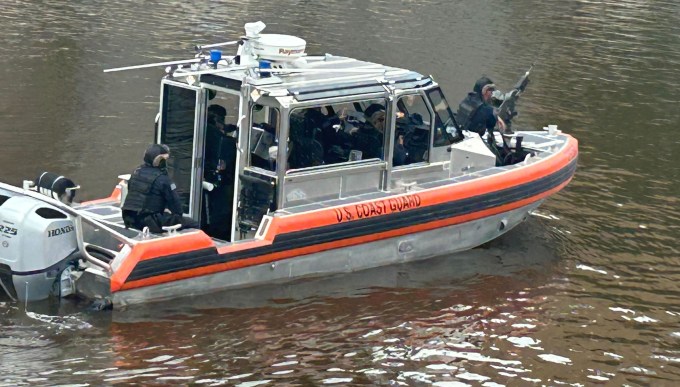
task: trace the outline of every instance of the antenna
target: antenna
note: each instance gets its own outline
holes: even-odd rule
[[[367,74],[376,73],[387,73],[391,69],[383,68],[368,68],[364,69],[358,68],[334,69],[316,69],[312,68],[302,69],[292,68],[288,69],[266,68],[260,68],[256,70],[260,72],[279,73],[358,73],[362,74],[367,73]]]
[[[208,49],[216,47],[220,47],[237,44],[241,41],[229,41],[227,42],[219,43],[204,45],[197,45],[195,46],[195,50],[200,52],[201,51],[205,49]]]
[[[206,58],[195,58],[193,59],[172,61],[147,64],[129,66],[117,68],[107,69],[103,70],[104,73],[137,69],[155,67],[159,67],[172,65],[194,63],[198,63],[204,60]]]

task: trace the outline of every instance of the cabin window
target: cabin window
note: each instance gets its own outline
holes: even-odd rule
[[[249,142],[250,156],[250,166],[256,167],[271,171],[276,171],[276,162],[278,150],[279,126],[279,110],[276,108],[268,107],[263,105],[255,104],[251,109],[252,128]]]
[[[433,145],[436,147],[447,146],[453,143],[456,130],[454,123],[454,116],[443,94],[439,88],[435,88],[427,92],[427,93],[435,112],[435,117],[434,138]]]
[[[384,129],[386,125],[386,101],[383,98],[311,107],[293,109],[290,114],[290,126],[288,142],[288,148],[287,169],[298,169],[324,165],[329,165],[352,161],[372,159],[384,159]]]
[[[432,116],[428,108],[424,97],[418,94],[401,96],[397,102],[395,148],[395,154],[393,158],[393,164],[396,166],[429,161],[429,150]]]

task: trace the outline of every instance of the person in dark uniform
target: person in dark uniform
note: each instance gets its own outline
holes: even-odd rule
[[[487,133],[491,133],[497,124],[501,131],[505,131],[505,124],[502,119],[496,116],[494,109],[490,104],[493,92],[496,88],[492,80],[486,77],[482,77],[476,81],[473,89],[460,104],[456,117],[461,127],[465,130],[475,132],[483,137]]]
[[[321,125],[321,140],[324,150],[323,164],[334,164],[348,161],[349,153],[352,147],[352,135],[344,131],[344,121],[340,119],[337,115],[333,114],[325,119]]]
[[[207,181],[214,183],[221,181],[229,172],[226,164],[235,162],[237,139],[233,136],[237,129],[236,125],[225,123],[227,112],[223,106],[217,105],[210,105],[208,109],[206,130],[205,153],[205,176]],[[233,171],[231,171],[231,177],[233,177]]]
[[[321,165],[324,161],[324,149],[322,144],[317,140],[321,135],[321,126],[325,116],[321,113],[320,109],[315,107],[295,112],[291,114],[290,125],[288,164],[288,169],[295,169],[304,168]]]
[[[212,190],[206,190],[204,194],[202,223],[201,228],[212,237],[229,240],[231,236],[231,228],[233,197],[235,173],[235,165],[237,154],[237,140],[233,135],[237,130],[236,125],[224,123],[228,112],[223,106],[214,104],[208,107],[205,148],[204,180],[212,184]]]
[[[370,104],[364,111],[364,115],[366,122],[359,127],[357,131],[352,133],[353,139],[353,148],[362,152],[361,159],[380,158],[384,158],[383,150],[385,115],[385,108],[379,104]]]
[[[182,205],[175,185],[167,174],[166,163],[170,155],[168,146],[161,144],[152,144],[146,150],[144,156],[144,163],[134,170],[128,182],[128,192],[122,207],[122,214],[125,226],[135,228],[140,230],[147,226],[152,233],[163,233],[162,227],[181,224],[183,228],[192,228],[197,226],[193,220],[183,217]]]
[[[362,152],[362,159],[379,158],[384,160],[384,150],[383,145],[386,120],[385,108],[379,104],[371,104],[365,109],[364,114],[366,121],[357,131],[353,133],[354,147]],[[404,139],[402,135],[395,139],[394,145],[393,166],[403,165],[406,163],[407,153],[403,145]]]

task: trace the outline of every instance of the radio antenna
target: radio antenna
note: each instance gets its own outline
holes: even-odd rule
[[[170,66],[173,65],[181,64],[198,63],[204,60],[206,58],[193,58],[195,59],[181,60],[175,61],[161,62],[146,64],[129,66],[109,69],[102,70],[106,73],[109,72],[114,72],[121,71],[138,69],[154,67]]]

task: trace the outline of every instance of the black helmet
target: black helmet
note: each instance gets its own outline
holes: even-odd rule
[[[370,105],[369,105],[364,112],[364,115],[366,119],[368,119],[374,114],[379,111],[385,111],[385,107],[380,104],[374,103]]]
[[[473,89],[474,92],[481,95],[483,87],[487,85],[495,83],[491,80],[491,79],[485,76],[479,78],[476,82]]]
[[[169,156],[169,146],[162,144],[151,144],[146,150],[144,154],[144,162],[149,165],[155,167],[161,167],[164,162]]]

